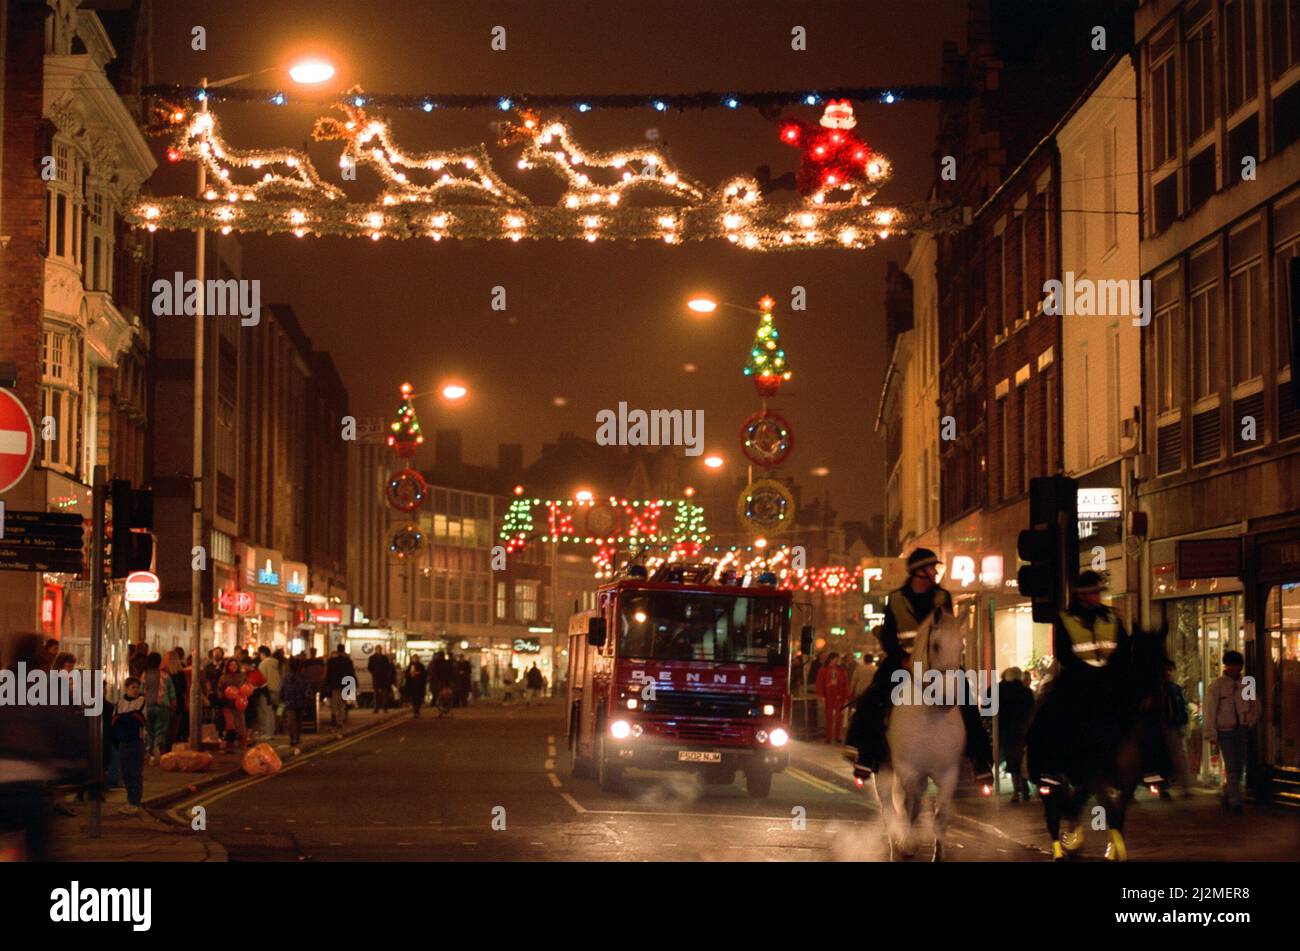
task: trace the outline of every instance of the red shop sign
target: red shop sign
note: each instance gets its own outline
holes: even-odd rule
[[[255,601],[252,593],[244,591],[221,591],[218,597],[218,607],[225,613],[241,615],[248,615],[253,613],[255,608]]]

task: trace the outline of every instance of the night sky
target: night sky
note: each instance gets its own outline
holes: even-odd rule
[[[403,379],[423,392],[454,376],[472,388],[469,400],[450,408],[433,395],[416,402],[424,428],[460,427],[468,462],[494,463],[497,442],[522,442],[529,461],[562,430],[594,439],[597,410],[617,407],[704,409],[706,446],[741,464],[736,432],[759,400],[741,370],[758,319],[724,309],[702,319],[683,304],[696,291],[750,306],[766,292],[778,299],[776,318],[796,378],[775,402],[793,426],[797,447],[783,470],[817,495],[824,486],[842,517],[863,518],[883,511],[883,443],[873,431],[884,368],[883,282],[886,260],[907,261],[908,244],[897,237],[866,251],[745,252],[723,241],[669,246],[652,243],[384,241],[244,236],[245,277],[261,277],[264,302],[290,302],[315,346],[333,354],[358,417],[391,415]],[[371,92],[560,93],[728,91],[938,82],[943,39],[964,41],[966,0],[770,2],[422,2],[418,0],[224,0],[220,3],[155,2],[154,82],[214,80],[289,61],[301,51],[323,52],[339,67],[332,90],[358,84]],[[767,163],[775,176],[797,168],[798,152],[778,142],[779,126],[744,108],[660,114],[649,109],[561,113],[585,147],[605,149],[642,144],[648,127],[658,129],[671,159],[688,175],[709,186]],[[857,104],[857,133],[894,162],[894,178],[876,196],[883,203],[923,200],[930,181],[937,106],[928,103]],[[560,190],[546,171],[518,172],[513,151],[495,149],[497,111],[441,111],[393,115],[396,138],[412,151],[487,142],[504,177],[537,201],[552,202]],[[227,140],[237,147],[307,144],[317,107],[217,104]],[[152,182],[161,194],[192,190],[193,165],[166,167]],[[321,172],[337,176],[338,143],[309,145]],[[790,287],[807,287],[808,310],[789,312]],[[196,24],[207,28],[207,52],[191,51],[190,32]],[[807,27],[808,51],[791,51],[790,29]],[[506,26],[508,51],[492,52],[489,31]],[[494,284],[507,289],[506,312],[489,307]],[[369,172],[363,167],[348,192],[366,198]],[[264,75],[246,86],[292,88],[290,82]],[[790,110],[815,124],[821,106]],[[809,474],[819,465],[831,469],[823,480]]]

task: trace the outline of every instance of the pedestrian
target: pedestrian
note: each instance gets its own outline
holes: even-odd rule
[[[1165,666],[1166,679],[1165,686],[1165,710],[1164,723],[1172,775],[1159,785],[1161,800],[1171,800],[1170,786],[1176,783],[1183,791],[1184,798],[1190,798],[1190,770],[1186,747],[1185,731],[1190,718],[1185,694],[1175,678],[1176,664],[1170,659]]]
[[[1210,684],[1206,691],[1204,709],[1205,722],[1216,732],[1224,770],[1224,787],[1221,797],[1222,807],[1236,815],[1243,814],[1241,783],[1246,764],[1249,734],[1260,717],[1260,702],[1242,681],[1244,658],[1240,651],[1228,650],[1222,656],[1223,673]]]
[[[1035,700],[1033,693],[1025,683],[1021,669],[1016,667],[1009,667],[1003,673],[998,688],[997,728],[1000,754],[1012,781],[1013,791],[1010,802],[1014,804],[1029,801],[1029,790],[1024,761],[1027,734]]]
[[[170,651],[164,655],[162,669],[165,677],[170,679],[174,703],[170,711],[170,727],[168,735],[168,750],[175,743],[188,736],[188,728],[189,690],[183,666],[176,652]]]
[[[130,657],[128,663],[128,672],[131,677],[139,678],[143,675],[149,654],[149,650],[147,642],[141,641],[136,647],[134,652]]]
[[[470,662],[462,655],[453,666],[455,680],[454,689],[458,706],[464,707],[468,705],[468,701],[471,691],[471,684],[472,668]]]
[[[172,715],[176,707],[176,700],[170,675],[162,671],[162,656],[155,651],[147,656],[144,674],[140,679],[142,695],[144,699],[146,720],[148,728],[145,753],[151,765],[156,765],[159,756],[170,749],[169,741]]]
[[[237,740],[241,749],[246,747],[248,738],[247,721],[244,714],[247,704],[247,693],[241,689],[247,684],[247,675],[236,656],[226,659],[224,670],[218,682],[217,704],[222,716],[224,731],[222,751],[228,753]],[[238,701],[241,697],[245,700],[243,709]]]
[[[480,666],[479,677],[480,696],[485,699],[489,698],[490,694],[490,676],[485,663]]]
[[[545,680],[540,670],[535,662],[525,671],[525,683],[528,690],[529,704],[534,700],[539,699],[544,688],[545,684]]]
[[[118,753],[122,777],[127,793],[127,804],[119,811],[123,814],[135,814],[140,811],[143,794],[143,771],[145,756],[145,738],[148,728],[145,709],[146,701],[141,692],[141,681],[135,677],[128,677],[124,684],[123,696],[116,705],[112,718],[112,737]]]
[[[325,688],[329,693],[332,721],[339,730],[347,723],[348,709],[345,696],[345,690],[350,687],[355,690],[356,676],[355,667],[343,644],[339,644],[326,665]]]
[[[443,688],[451,690],[453,683],[453,673],[451,663],[445,651],[438,651],[431,660],[430,671],[431,686],[436,703],[441,696]]]
[[[266,681],[262,696],[262,702],[258,710],[260,729],[264,736],[269,737],[276,733],[277,720],[276,709],[280,703],[281,668],[279,662],[268,647],[264,646],[259,649],[260,659],[258,665],[258,671]]]
[[[288,733],[292,755],[299,755],[302,722],[305,715],[312,705],[312,687],[303,674],[304,658],[294,657],[289,662],[280,684],[280,698],[284,708],[285,727]]]
[[[843,708],[847,704],[850,694],[850,685],[849,674],[841,663],[839,653],[831,650],[819,670],[815,688],[817,694],[821,699],[825,711],[826,729],[825,743],[832,744],[841,743],[843,739]]]
[[[874,678],[876,668],[871,655],[865,654],[853,667],[850,679],[850,692],[849,702],[853,706],[865,692]]]
[[[372,689],[374,704],[374,713],[378,714],[383,710],[387,710],[392,698],[392,692],[394,670],[389,659],[385,654],[382,645],[376,645],[373,652],[367,662],[367,668],[372,680]]]
[[[49,670],[58,670],[57,664],[59,656],[61,653],[58,640],[54,638],[50,638],[45,641],[44,652],[40,666],[44,669]]]
[[[406,668],[403,689],[404,695],[412,707],[413,717],[418,718],[424,701],[427,685],[427,674],[425,668],[416,655],[412,655],[410,662]]]

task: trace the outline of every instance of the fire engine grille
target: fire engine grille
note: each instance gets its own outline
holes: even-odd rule
[[[758,701],[755,695],[749,694],[690,691],[666,691],[660,687],[656,692],[656,700],[644,702],[644,708],[647,713],[678,716],[711,717],[749,717],[757,714]]]
[[[659,736],[672,737],[684,742],[717,743],[738,742],[744,739],[744,732],[740,729],[721,724],[702,722],[692,723],[664,723],[659,726]]]

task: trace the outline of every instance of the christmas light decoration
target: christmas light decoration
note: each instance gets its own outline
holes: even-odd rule
[[[414,456],[416,449],[424,440],[411,398],[412,387],[409,382],[401,385],[402,400],[398,407],[396,415],[390,426],[387,443],[402,458],[410,458]]]
[[[422,505],[427,495],[427,484],[422,475],[415,469],[407,468],[393,475],[385,486],[385,496],[388,503],[395,510],[408,513],[416,510]]]
[[[394,534],[390,543],[390,552],[400,559],[414,555],[420,551],[423,546],[424,536],[417,526],[411,524],[398,529]]]
[[[792,373],[786,360],[785,351],[779,346],[779,334],[774,325],[772,314],[775,301],[769,296],[765,296],[759,302],[762,315],[744,371],[745,376],[753,376],[759,395],[766,398],[776,395],[782,382],[791,379]]]
[[[783,462],[793,448],[793,438],[789,424],[781,415],[765,409],[747,418],[741,430],[742,451],[751,462],[766,467],[774,467]]]
[[[828,102],[820,122],[821,128],[814,128],[797,119],[788,120],[782,127],[781,141],[801,149],[802,159],[796,178],[797,191],[820,206],[830,195],[861,205],[867,205],[879,185],[888,177],[890,168],[888,161],[876,153],[852,131],[856,123],[851,104],[843,99]]]
[[[548,544],[554,542],[608,545],[701,543],[708,538],[702,507],[691,501],[657,499],[635,500],[610,497],[580,501],[569,499],[551,500],[516,498],[507,510],[499,536],[507,545],[508,551],[516,550],[535,539]],[[546,511],[546,533],[536,536],[534,513],[540,510]],[[674,521],[670,529],[665,524],[665,511],[672,511]]]
[[[751,484],[739,493],[737,504],[737,514],[742,523],[757,534],[773,534],[785,530],[794,520],[794,499],[788,488],[776,480],[764,479]]]
[[[339,188],[325,183],[304,153],[286,149],[234,151],[220,139],[214,114],[177,108],[159,114],[174,136],[173,155],[206,163],[214,185],[200,197],[152,197],[139,199],[124,215],[130,224],[148,229],[194,229],[379,238],[523,240],[656,240],[671,244],[721,238],[750,251],[826,247],[864,248],[898,230],[952,231],[961,225],[958,211],[918,205],[890,208],[871,206],[860,182],[853,185],[855,202],[826,202],[815,196],[797,205],[766,203],[754,178],[732,178],[716,189],[705,188],[671,167],[661,152],[639,146],[611,152],[588,151],[576,143],[567,126],[526,112],[507,138],[524,146],[517,164],[526,169],[539,166],[562,178],[567,186],[557,205],[536,205],[499,177],[484,146],[408,154],[395,140],[388,123],[364,110],[374,98],[355,90],[334,105],[343,115],[320,118],[313,132],[318,141],[343,141],[340,162],[345,169],[363,165],[379,177],[383,187],[375,201],[349,201]],[[622,199],[634,191],[662,196],[673,204],[653,206]],[[888,164],[878,161],[872,185],[888,174]],[[261,173],[260,181],[241,182],[243,168]],[[613,181],[596,180],[612,171]]]
[[[642,93],[618,94],[541,94],[505,93],[462,94],[431,92],[408,94],[366,93],[362,102],[387,109],[416,110],[428,113],[438,109],[492,109],[512,108],[556,110],[571,109],[583,114],[595,109],[650,109],[654,111],[727,108],[751,108],[766,111],[779,106],[799,105],[814,106],[831,98],[890,105],[903,100],[938,101],[969,98],[975,90],[965,86],[899,85],[893,86],[834,87],[821,90],[775,90],[740,92]],[[155,84],[144,88],[144,94],[182,101],[238,102],[283,105],[288,102],[316,105],[331,105],[329,96],[233,86],[203,89],[182,84]]]
[[[446,193],[462,193],[507,205],[527,204],[527,198],[501,180],[492,167],[490,158],[483,146],[431,152],[407,153],[393,141],[389,124],[371,117],[356,102],[356,97],[346,97],[335,107],[344,112],[345,118],[325,117],[318,119],[313,129],[313,138],[319,141],[341,141],[345,143],[339,167],[350,168],[365,165],[376,170],[387,187],[379,196],[379,204],[388,206],[401,202],[436,202]],[[402,168],[435,172],[436,180],[430,184],[415,184]]]

